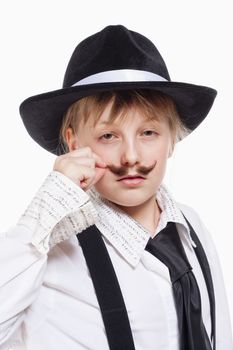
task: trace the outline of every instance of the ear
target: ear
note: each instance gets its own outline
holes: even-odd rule
[[[77,137],[74,133],[72,128],[70,127],[69,126],[66,130],[65,134],[66,138],[66,141],[69,148],[69,151],[72,151],[78,148],[78,141]]]

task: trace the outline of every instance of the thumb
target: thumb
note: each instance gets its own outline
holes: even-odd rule
[[[101,179],[105,172],[106,168],[103,168],[97,167],[95,168],[96,170],[95,176],[93,180],[92,185],[94,185]]]
[[[91,182],[88,185],[84,184],[81,186],[85,192],[86,191],[88,190],[97,183],[104,174],[105,172],[105,168],[101,168],[97,167],[95,168],[96,172],[95,170],[95,175]]]

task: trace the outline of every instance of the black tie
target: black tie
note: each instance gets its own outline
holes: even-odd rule
[[[168,222],[167,226],[157,234],[154,238],[150,238],[145,249],[156,257],[168,267],[174,295],[176,309],[177,313],[180,339],[180,350],[212,350],[211,344],[202,319],[201,306],[201,297],[198,285],[195,277],[192,271],[192,267],[188,260],[177,230],[175,222]]]

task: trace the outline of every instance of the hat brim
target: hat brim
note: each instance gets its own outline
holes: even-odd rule
[[[92,95],[102,91],[130,89],[150,89],[159,91],[171,97],[175,103],[182,122],[192,131],[205,119],[212,105],[217,94],[216,90],[209,87],[185,83],[177,82],[140,81],[138,82],[118,82],[102,83],[82,85],[61,89],[33,96],[28,98],[21,103],[20,108],[20,114],[24,124],[30,136],[42,147],[48,151],[56,155],[60,155],[65,152],[60,145],[59,134],[62,121],[64,114],[71,104],[84,97]]]

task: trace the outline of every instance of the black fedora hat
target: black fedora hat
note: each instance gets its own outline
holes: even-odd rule
[[[81,98],[103,91],[126,89],[153,89],[164,93],[170,96],[176,104],[180,117],[185,126],[192,131],[202,122],[207,115],[218,92],[210,87],[171,81],[165,62],[154,44],[146,37],[121,25],[110,25],[81,41],[75,49],[68,64],[65,74],[62,88],[54,91],[44,93],[30,97],[23,101],[20,106],[20,115],[29,134],[43,148],[57,155],[64,153],[59,141],[59,134],[63,115],[70,105]]]

